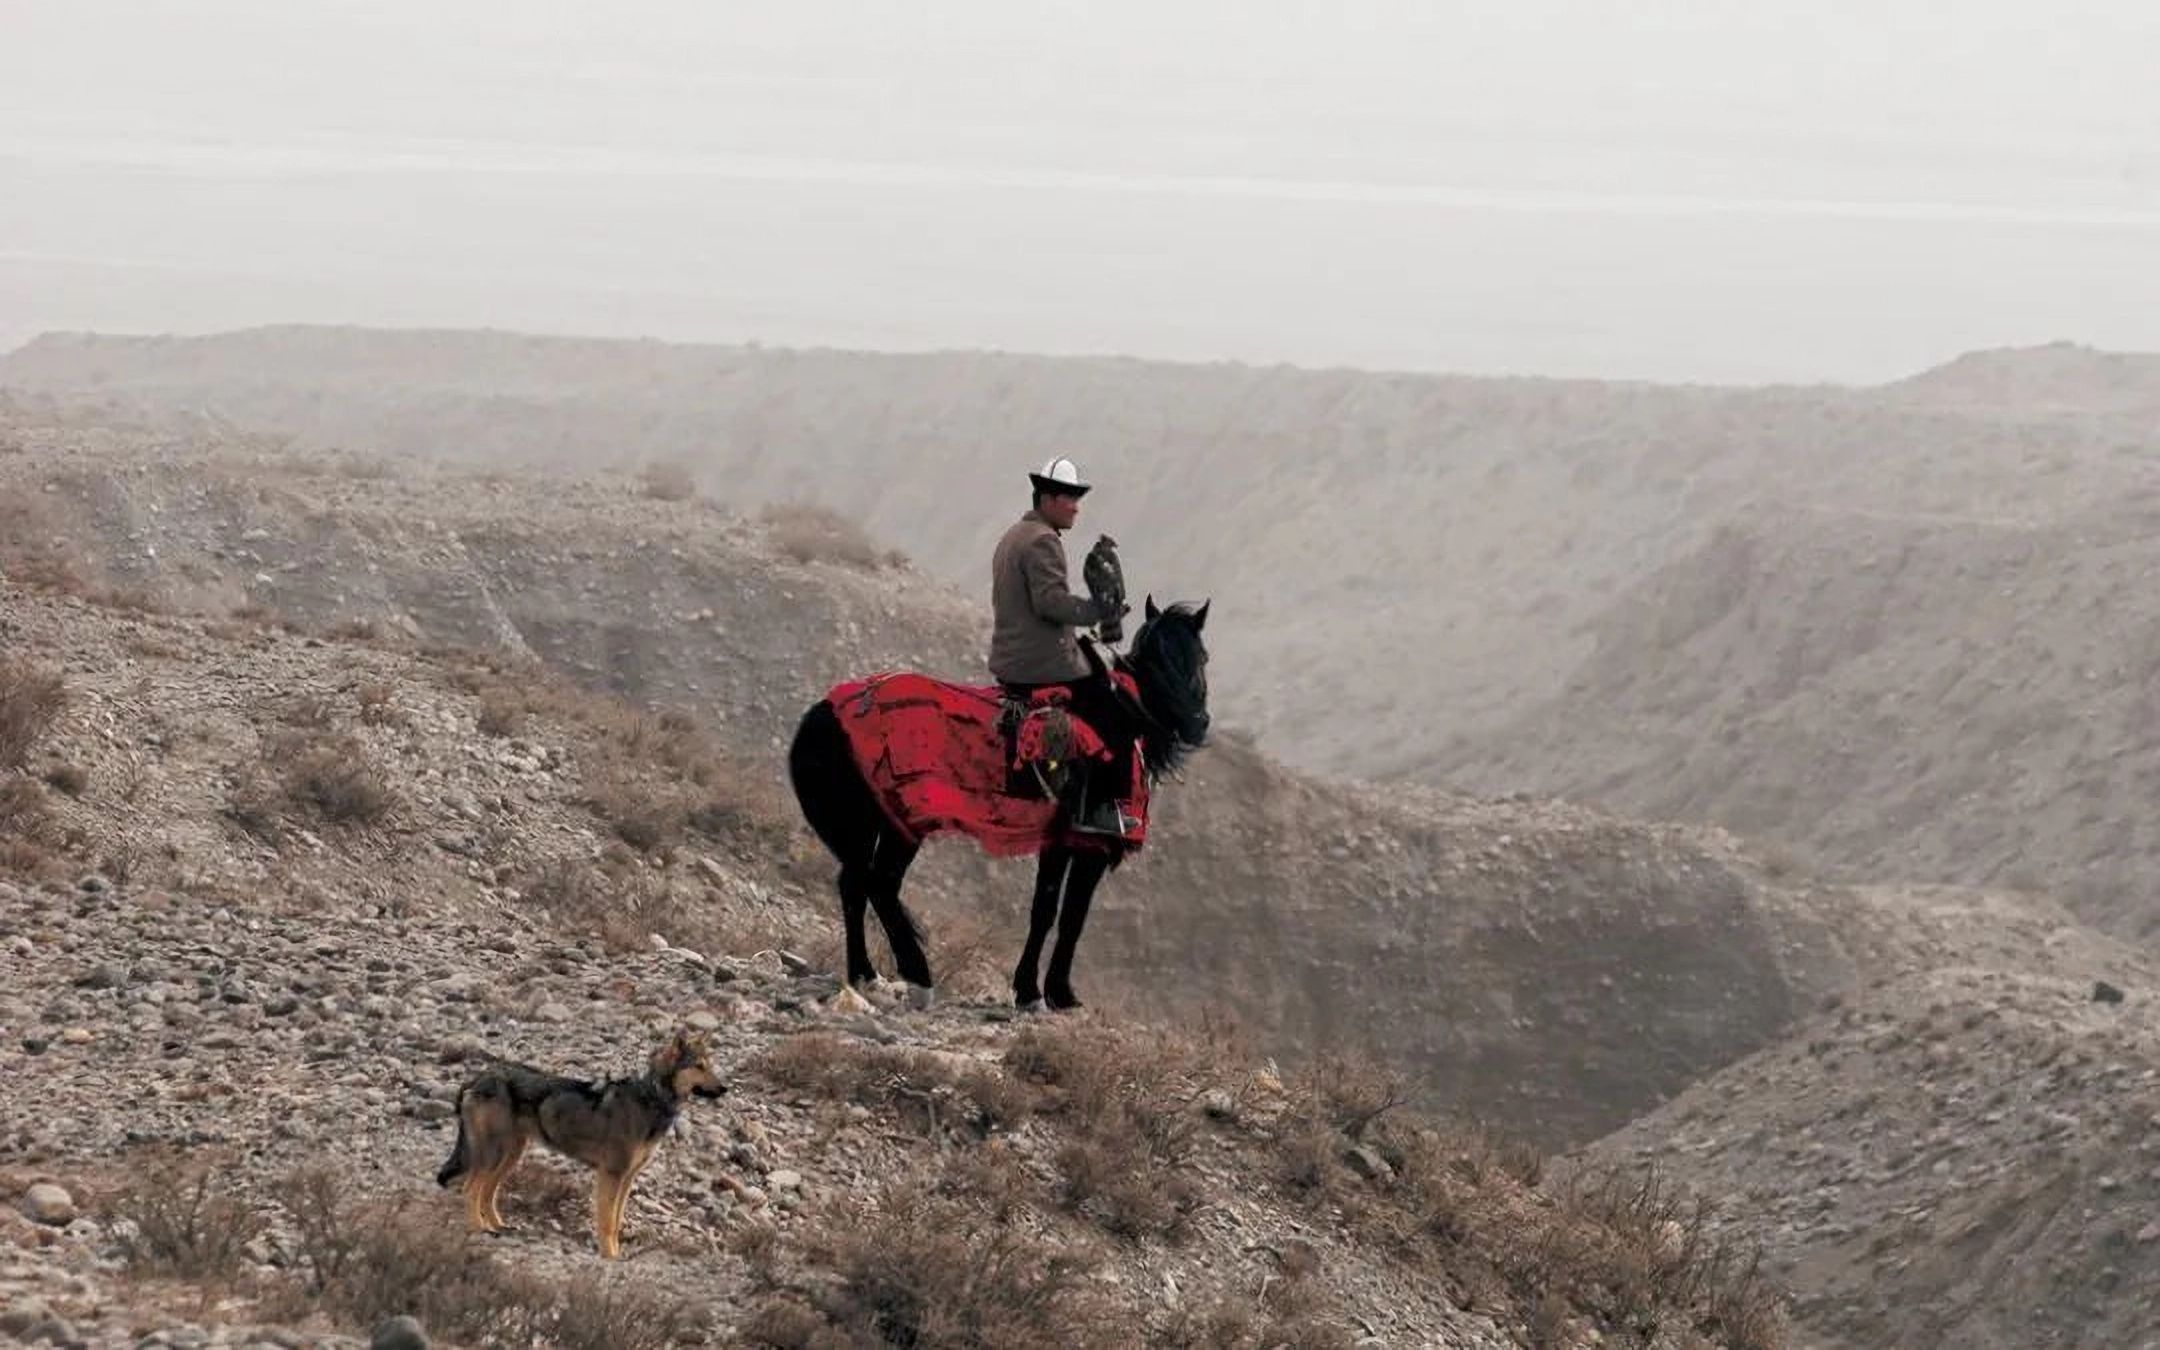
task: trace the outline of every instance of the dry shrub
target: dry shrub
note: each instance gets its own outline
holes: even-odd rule
[[[346,734],[319,735],[306,731],[288,731],[273,737],[265,747],[263,763],[241,772],[227,798],[223,813],[250,833],[275,843],[287,812],[300,812],[332,824],[363,825],[382,819],[396,804],[396,797],[359,741]]]
[[[885,554],[854,520],[828,507],[808,502],[787,502],[769,506],[760,515],[778,552],[797,563],[829,562],[865,570],[876,570],[885,559]]]
[[[396,477],[396,469],[390,459],[380,453],[344,451],[336,453],[332,468],[339,476],[356,481],[378,481]]]
[[[1780,1295],[1760,1271],[1759,1256],[1712,1234],[1708,1202],[1686,1194],[1653,1171],[1614,1166],[1573,1173],[1558,1190],[1551,1221],[1506,1254],[1507,1273],[1519,1290],[1561,1295],[1607,1331],[1640,1336],[1645,1344],[1675,1327],[1687,1327],[1719,1344],[1750,1350],[1775,1350],[1786,1342]]]
[[[679,709],[650,713],[615,697],[587,690],[552,672],[485,653],[456,653],[451,681],[480,700],[476,720],[488,735],[511,735],[523,728],[527,717],[536,716],[583,727],[594,734],[598,743],[581,755],[586,804],[621,840],[647,853],[664,854],[694,836],[760,862],[789,852],[795,833],[795,815],[773,775],[750,772],[734,760],[702,724]]]
[[[29,778],[19,775],[0,775],[0,875],[39,879],[54,873],[62,861],[54,851],[61,846],[63,834],[48,807],[44,792]]]
[[[1203,1088],[1193,1046],[1169,1037],[1151,1037],[1120,1029],[1029,1026],[1014,1037],[1004,1060],[1015,1075],[1057,1088],[1055,1110],[1071,1132],[1056,1158],[1063,1180],[1061,1194],[1068,1207],[1119,1237],[1136,1240],[1150,1235],[1175,1240],[1185,1237],[1203,1196],[1185,1169],[1197,1144],[1200,1116],[1192,1103]]]
[[[482,695],[476,718],[477,729],[487,736],[505,738],[518,734],[525,724],[527,712],[522,700],[501,689],[491,689]]]
[[[170,612],[170,606],[148,586],[138,583],[98,589],[86,598],[102,607],[140,616],[164,614]]]
[[[326,730],[336,725],[338,714],[336,699],[330,694],[309,692],[286,697],[277,704],[274,714],[282,724],[297,728]]]
[[[1108,1350],[1132,1343],[1126,1321],[1092,1278],[1100,1262],[1090,1251],[1040,1237],[1021,1224],[996,1220],[965,1202],[902,1182],[886,1190],[872,1206],[836,1216],[806,1235],[805,1248],[834,1273],[832,1281],[812,1294],[811,1305],[823,1325],[797,1311],[790,1318],[763,1312],[752,1332],[767,1343],[799,1350],[836,1343],[823,1334],[835,1329],[871,1344],[924,1347],[959,1346],[975,1350],[1037,1350],[1046,1345],[1072,1350]]]
[[[964,999],[973,998],[1000,1001],[1010,998],[1011,935],[1003,927],[990,925],[980,917],[956,911],[917,913],[926,950],[935,954],[935,975],[942,993]],[[835,931],[835,970],[845,948]]]
[[[299,635],[303,631],[297,622],[263,601],[250,601],[230,610],[228,617],[237,622]]]
[[[20,767],[39,740],[46,735],[67,703],[66,683],[58,673],[18,658],[0,658],[0,769]]]
[[[121,1253],[131,1270],[142,1275],[174,1277],[210,1287],[235,1282],[251,1263],[245,1248],[266,1230],[264,1220],[249,1204],[219,1186],[220,1169],[206,1165],[190,1171],[170,1162],[150,1166],[136,1182],[118,1194],[110,1206]]]
[[[620,840],[645,853],[660,853],[680,843],[688,828],[691,805],[688,797],[677,785],[654,782],[618,769],[588,779],[583,804],[609,826]]]
[[[130,654],[147,659],[162,660],[175,660],[187,655],[185,649],[166,639],[149,633],[140,633],[129,636],[125,645]]]
[[[288,747],[297,753],[279,756],[286,764],[284,781],[288,798],[297,805],[313,809],[323,820],[343,824],[366,824],[382,818],[395,803],[395,797],[357,740],[343,736]]]
[[[855,1337],[835,1326],[827,1316],[807,1304],[788,1297],[768,1297],[757,1306],[742,1329],[743,1344],[763,1350],[857,1350],[861,1343]]]
[[[1320,1058],[1298,1078],[1298,1085],[1309,1098],[1308,1110],[1351,1141],[1361,1140],[1376,1120],[1408,1103],[1402,1076],[1357,1051],[1336,1051]]]
[[[1296,1190],[1308,1192],[1322,1191],[1341,1176],[1339,1156],[1341,1149],[1339,1137],[1329,1130],[1309,1123],[1289,1123],[1278,1130],[1278,1175],[1283,1182]]]
[[[1287,1079],[1283,1104],[1271,1130],[1277,1142],[1276,1176],[1287,1186],[1309,1199],[1324,1200],[1363,1214],[1371,1195],[1365,1178],[1350,1166],[1353,1161],[1370,1170],[1375,1156],[1387,1171],[1400,1168],[1407,1140],[1418,1137],[1415,1128],[1392,1130],[1385,1128],[1406,1105],[1407,1091],[1401,1077],[1355,1049],[1334,1049]]]
[[[687,894],[661,874],[625,857],[611,860],[559,859],[545,861],[522,873],[516,884],[523,899],[561,928],[594,935],[614,952],[649,951],[651,935],[662,935],[673,945],[707,953],[757,951],[786,945],[784,933],[767,921],[734,913],[721,903]]]
[[[92,589],[79,562],[61,540],[42,504],[17,494],[0,497],[0,577],[16,585],[59,595],[87,597]]]
[[[1573,1328],[1586,1323],[1611,1343],[1649,1345],[1677,1333],[1691,1333],[1736,1350],[1779,1350],[1786,1342],[1779,1292],[1760,1273],[1756,1257],[1711,1236],[1708,1207],[1653,1175],[1614,1168],[1576,1172],[1561,1185],[1540,1187],[1544,1161],[1526,1146],[1482,1125],[1438,1127],[1411,1116],[1367,1115],[1376,1096],[1360,1074],[1304,1083],[1278,1128],[1285,1180],[1351,1214],[1369,1237],[1391,1244],[1412,1260],[1427,1260],[1450,1280],[1512,1304],[1525,1321],[1547,1329],[1539,1344],[1572,1343]],[[1332,1119],[1367,1120],[1362,1144],[1390,1166],[1385,1178],[1368,1180],[1341,1164],[1351,1139]]]
[[[1033,1110],[1033,1093],[992,1066],[918,1049],[878,1045],[831,1033],[819,1032],[791,1036],[753,1060],[752,1069],[775,1087],[898,1112],[926,1133],[940,1134],[955,1128],[976,1139],[1021,1125]]]
[[[401,723],[406,721],[394,703],[395,687],[390,681],[378,680],[361,683],[354,691],[360,719],[364,724],[377,726]]]
[[[694,497],[698,491],[695,472],[688,464],[678,461],[658,461],[645,465],[640,475],[643,493],[648,498],[666,501],[683,501]]]
[[[686,1300],[643,1290],[619,1273],[608,1279],[592,1273],[565,1281],[523,1271],[499,1261],[446,1214],[416,1214],[400,1203],[362,1204],[335,1174],[319,1168],[303,1170],[290,1179],[285,1193],[299,1241],[306,1285],[290,1293],[288,1316],[320,1310],[339,1320],[365,1326],[394,1315],[411,1314],[434,1334],[480,1344],[542,1344],[580,1350],[654,1350],[702,1341],[708,1318],[705,1310]]]
[[[1318,1279],[1319,1262],[1310,1245],[1296,1242],[1280,1254],[1280,1270],[1269,1273],[1255,1296],[1224,1295],[1197,1306],[1188,1305],[1172,1317],[1153,1343],[1179,1350],[1272,1350],[1283,1345],[1305,1350],[1351,1350],[1358,1340],[1326,1286]]]
[[[1059,1147],[1054,1159],[1063,1179],[1060,1195],[1072,1212],[1091,1220],[1116,1237],[1135,1241],[1151,1236],[1177,1240],[1187,1235],[1192,1217],[1201,1204],[1202,1192],[1192,1178],[1167,1170],[1158,1159],[1143,1154],[1139,1159],[1120,1151],[1120,1141],[1130,1142],[1133,1132],[1125,1128],[1093,1129]]]
[[[693,915],[662,878],[640,870],[606,870],[598,863],[575,859],[558,859],[541,864],[523,877],[518,888],[526,901],[549,915],[558,925],[596,935],[611,949],[624,952],[649,949],[648,936],[656,931],[678,945],[695,946],[703,921]]]

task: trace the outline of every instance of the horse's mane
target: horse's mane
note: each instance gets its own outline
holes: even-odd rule
[[[1165,633],[1182,632],[1193,653],[1202,650],[1198,635],[1190,628],[1198,611],[1188,602],[1177,602],[1145,621],[1133,636],[1129,654],[1118,656],[1118,665],[1135,679],[1148,721],[1142,741],[1142,764],[1151,783],[1176,772],[1193,749],[1175,733],[1176,719],[1186,713],[1194,700],[1191,690],[1191,672],[1172,669],[1163,648],[1169,644]],[[1165,629],[1163,621],[1174,617],[1179,621]],[[1169,721],[1158,715],[1158,709],[1169,714]]]

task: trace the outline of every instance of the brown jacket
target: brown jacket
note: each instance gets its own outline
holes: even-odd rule
[[[1054,683],[1084,677],[1092,672],[1079,648],[1073,628],[1098,623],[1103,616],[1094,600],[1073,594],[1068,587],[1066,558],[1060,533],[1032,509],[1004,533],[995,550],[992,565],[992,600],[994,623],[989,663],[992,675],[1002,682],[1020,684]]]

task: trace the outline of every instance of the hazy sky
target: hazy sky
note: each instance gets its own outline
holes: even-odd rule
[[[0,344],[52,326],[183,332],[278,320],[470,325],[829,345],[1000,347],[1252,360],[1711,379],[1886,379],[1977,346],[2062,339],[2160,349],[2160,7],[2133,3],[1708,2],[1234,3],[644,4],[0,1]]]

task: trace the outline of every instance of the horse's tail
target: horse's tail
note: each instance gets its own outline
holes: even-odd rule
[[[847,734],[829,700],[821,700],[809,708],[799,722],[788,752],[789,779],[806,822],[843,866],[861,865],[882,821],[882,812],[855,762]]]

